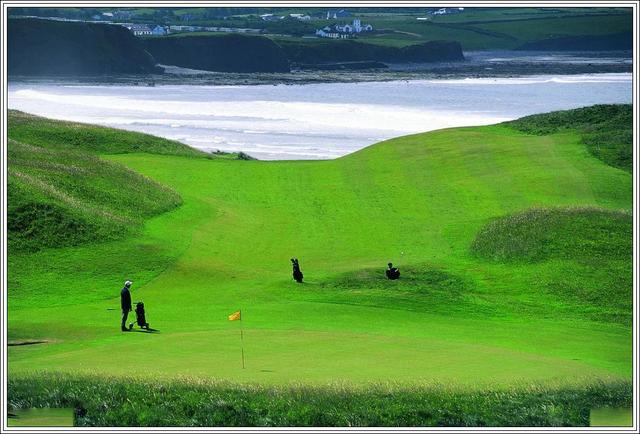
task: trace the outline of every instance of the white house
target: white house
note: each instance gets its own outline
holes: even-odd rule
[[[276,16],[273,14],[264,14],[260,15],[260,18],[265,21],[275,21],[280,20],[284,18],[284,16]]]
[[[301,13],[298,13],[294,14],[289,14],[290,17],[302,21],[306,21],[311,20],[311,17],[309,15],[299,14]]]
[[[369,24],[362,24],[360,19],[354,19],[352,24],[343,24],[345,25],[336,24],[332,26],[325,26],[324,28],[316,30],[315,35],[321,37],[334,37],[328,35],[337,34],[340,36],[334,38],[348,38],[354,36],[358,33],[373,31],[373,26]]]
[[[150,26],[138,24],[131,24],[124,26],[127,28],[136,36],[140,36],[151,35],[152,33],[152,29],[148,27]]]

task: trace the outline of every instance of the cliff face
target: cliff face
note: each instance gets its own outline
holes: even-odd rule
[[[336,41],[327,41],[304,43],[283,41],[281,44],[290,61],[294,63],[305,64],[319,64],[331,62],[376,61],[393,63],[414,62],[418,63],[425,62],[454,61],[464,60],[461,45],[455,41],[432,41],[400,48],[396,47],[383,46],[349,40],[340,40]]]
[[[130,31],[122,26],[79,22],[66,22],[38,19],[8,19],[8,32],[8,75],[44,76],[85,76],[119,74],[145,74],[159,71],[153,58],[145,49],[141,41],[132,35]]]
[[[455,61],[460,61],[464,60],[462,48],[459,42],[455,41],[431,41],[419,44],[407,46],[401,49],[401,57],[407,62],[432,62]]]
[[[150,38],[146,40],[146,45],[149,51],[159,63],[189,68],[213,71],[228,72],[290,72],[289,63],[285,54],[281,47],[268,38],[257,36],[229,35],[222,35],[218,36],[196,36],[174,37]]]

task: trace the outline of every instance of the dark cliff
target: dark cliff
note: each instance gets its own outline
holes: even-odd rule
[[[415,62],[413,63],[450,61],[459,61],[464,60],[461,45],[455,41],[432,41],[400,48],[373,44],[350,40],[328,40],[303,43],[296,41],[284,41],[280,43],[290,61],[297,64],[319,64],[333,62],[375,61],[393,63]]]
[[[86,76],[120,74],[145,74],[162,71],[155,66],[156,62],[146,50],[142,42],[123,26],[80,22],[68,22],[38,19],[8,19],[8,75],[45,76]]]
[[[259,36],[231,35],[170,37],[150,38],[146,40],[147,48],[160,64],[164,64],[203,70],[225,72],[289,72],[289,63],[281,47],[269,39]]]

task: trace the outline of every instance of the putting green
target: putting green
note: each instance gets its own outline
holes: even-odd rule
[[[607,321],[597,315],[631,315],[612,305],[596,305],[571,294],[555,292],[551,283],[590,267],[565,258],[535,263],[496,263],[474,257],[469,248],[476,234],[490,219],[536,206],[595,206],[616,210],[632,209],[632,178],[629,173],[610,167],[590,155],[574,132],[532,137],[501,125],[437,131],[390,140],[337,160],[276,162],[216,160],[142,154],[105,156],[176,190],[183,197],[182,207],[149,220],[141,237],[89,246],[49,250],[10,258],[9,273],[16,273],[18,284],[9,292],[9,339],[48,340],[43,344],[9,347],[9,374],[48,370],[162,377],[191,376],[266,383],[309,382],[431,381],[475,387],[531,382],[579,382],[597,378],[630,378],[632,365],[631,327],[627,320]],[[153,333],[119,332],[119,289],[126,278],[134,280],[132,300],[144,300]],[[306,281],[301,286],[292,281],[289,258],[298,256]],[[387,282],[381,272],[390,260],[404,272],[399,282]],[[135,268],[159,256],[172,259],[165,268]],[[358,277],[372,268],[380,271],[373,284]],[[243,322],[227,322],[227,315],[242,308]],[[245,370],[241,367],[240,326],[244,334]],[[426,276],[407,287],[413,272]],[[631,273],[631,257],[622,271]]]

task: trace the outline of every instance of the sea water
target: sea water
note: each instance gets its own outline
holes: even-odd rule
[[[228,86],[162,85],[151,87],[112,85],[83,85],[10,83],[8,87],[9,108],[57,119],[85,122],[152,134],[176,140],[206,151],[241,151],[260,159],[327,159],[336,158],[392,137],[450,127],[492,124],[532,114],[606,103],[632,103],[632,77],[630,73],[609,73],[605,74],[538,76],[506,78],[478,78],[294,85],[248,85]]]

